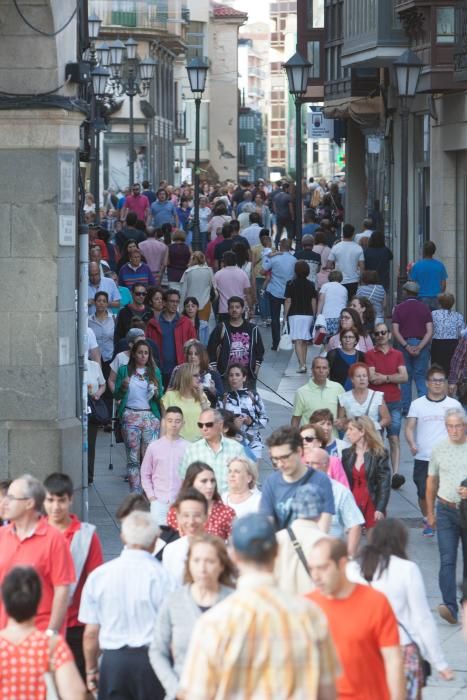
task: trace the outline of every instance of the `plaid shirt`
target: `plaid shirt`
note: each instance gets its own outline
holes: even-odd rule
[[[219,452],[215,453],[203,437],[189,446],[185,453],[180,466],[180,475],[183,479],[188,468],[193,462],[198,461],[208,464],[214,471],[216,478],[218,491],[221,493],[227,490],[227,462],[234,457],[246,457],[245,451],[240,443],[233,439],[221,437],[221,444]]]
[[[237,591],[202,616],[195,626],[180,683],[179,694],[189,700],[315,700],[320,685],[333,685],[340,669],[325,617],[318,608],[302,598],[285,593],[276,588],[272,574],[257,573],[240,577]]]

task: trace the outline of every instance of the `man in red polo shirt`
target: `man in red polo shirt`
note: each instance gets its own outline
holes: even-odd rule
[[[397,489],[405,483],[405,478],[399,474],[400,454],[400,435],[402,412],[400,384],[408,382],[408,376],[403,354],[390,345],[391,333],[385,323],[380,323],[375,326],[374,337],[374,348],[365,354],[365,361],[370,369],[370,389],[383,392],[385,401],[391,416],[391,423],[387,428],[393,474],[392,481],[392,487]]]
[[[33,566],[41,578],[42,592],[35,623],[38,629],[46,632],[51,636],[64,631],[69,601],[70,586],[75,580],[73,561],[64,537],[40,515],[45,496],[45,491],[41,483],[31,475],[25,474],[12,482],[6,495],[5,518],[10,522],[7,526],[0,528],[0,586],[9,571],[16,566]],[[5,608],[0,601],[0,629],[5,627],[7,620]]]
[[[78,621],[78,615],[82,591],[86,581],[91,572],[103,563],[103,557],[101,544],[96,532],[96,527],[86,522],[81,522],[71,511],[73,503],[73,482],[68,475],[61,473],[53,473],[46,478],[44,485],[46,493],[44,506],[49,524],[63,534],[72,555],[76,576],[76,581],[71,587],[67,623],[66,640],[74,655],[76,664],[84,680],[85,678],[85,664],[83,650],[83,641],[84,625]]]
[[[141,189],[139,183],[134,183],[132,187],[132,194],[127,195],[125,198],[121,213],[121,220],[124,221],[128,212],[133,212],[137,215],[138,219],[147,223],[148,215],[150,212],[150,204],[148,198],[143,194],[141,194]]]

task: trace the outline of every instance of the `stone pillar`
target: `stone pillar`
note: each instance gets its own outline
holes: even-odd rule
[[[72,477],[77,488],[81,485],[81,428],[77,407],[77,340],[75,298],[77,282],[76,200],[77,152],[82,114],[53,108],[33,110],[0,110],[0,285],[2,302],[0,316],[0,478],[12,478],[23,472],[31,472],[41,480],[51,471],[64,471]]]
[[[367,213],[367,186],[365,168],[365,137],[356,123],[349,119],[347,123],[346,159],[347,163],[346,172],[346,181],[347,185],[346,200],[345,222],[353,224],[358,232],[361,230],[361,224]]]

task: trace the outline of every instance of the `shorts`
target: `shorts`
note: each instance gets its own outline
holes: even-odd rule
[[[400,401],[395,401],[393,402],[387,402],[387,407],[391,416],[391,423],[386,429],[388,437],[393,436],[398,436],[400,435],[402,416],[402,405]]]
[[[424,500],[426,493],[426,485],[428,470],[429,461],[415,459],[414,461],[413,480],[415,484],[417,489],[417,493],[419,500]]]

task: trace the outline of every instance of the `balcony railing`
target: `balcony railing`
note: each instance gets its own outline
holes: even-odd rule
[[[402,51],[407,45],[407,37],[402,29],[398,15],[395,10],[394,0],[346,0],[343,5],[344,15],[343,19],[344,33],[344,41],[342,49],[342,65],[347,66],[363,65],[372,66],[383,66],[392,62]]]
[[[186,10],[184,0],[89,0],[89,13],[94,12],[103,20],[101,28],[112,27],[122,27],[130,29],[137,29],[154,30],[182,36],[186,23]]]
[[[186,112],[182,111],[177,111],[175,115],[174,134],[176,139],[182,140],[186,140]]]

